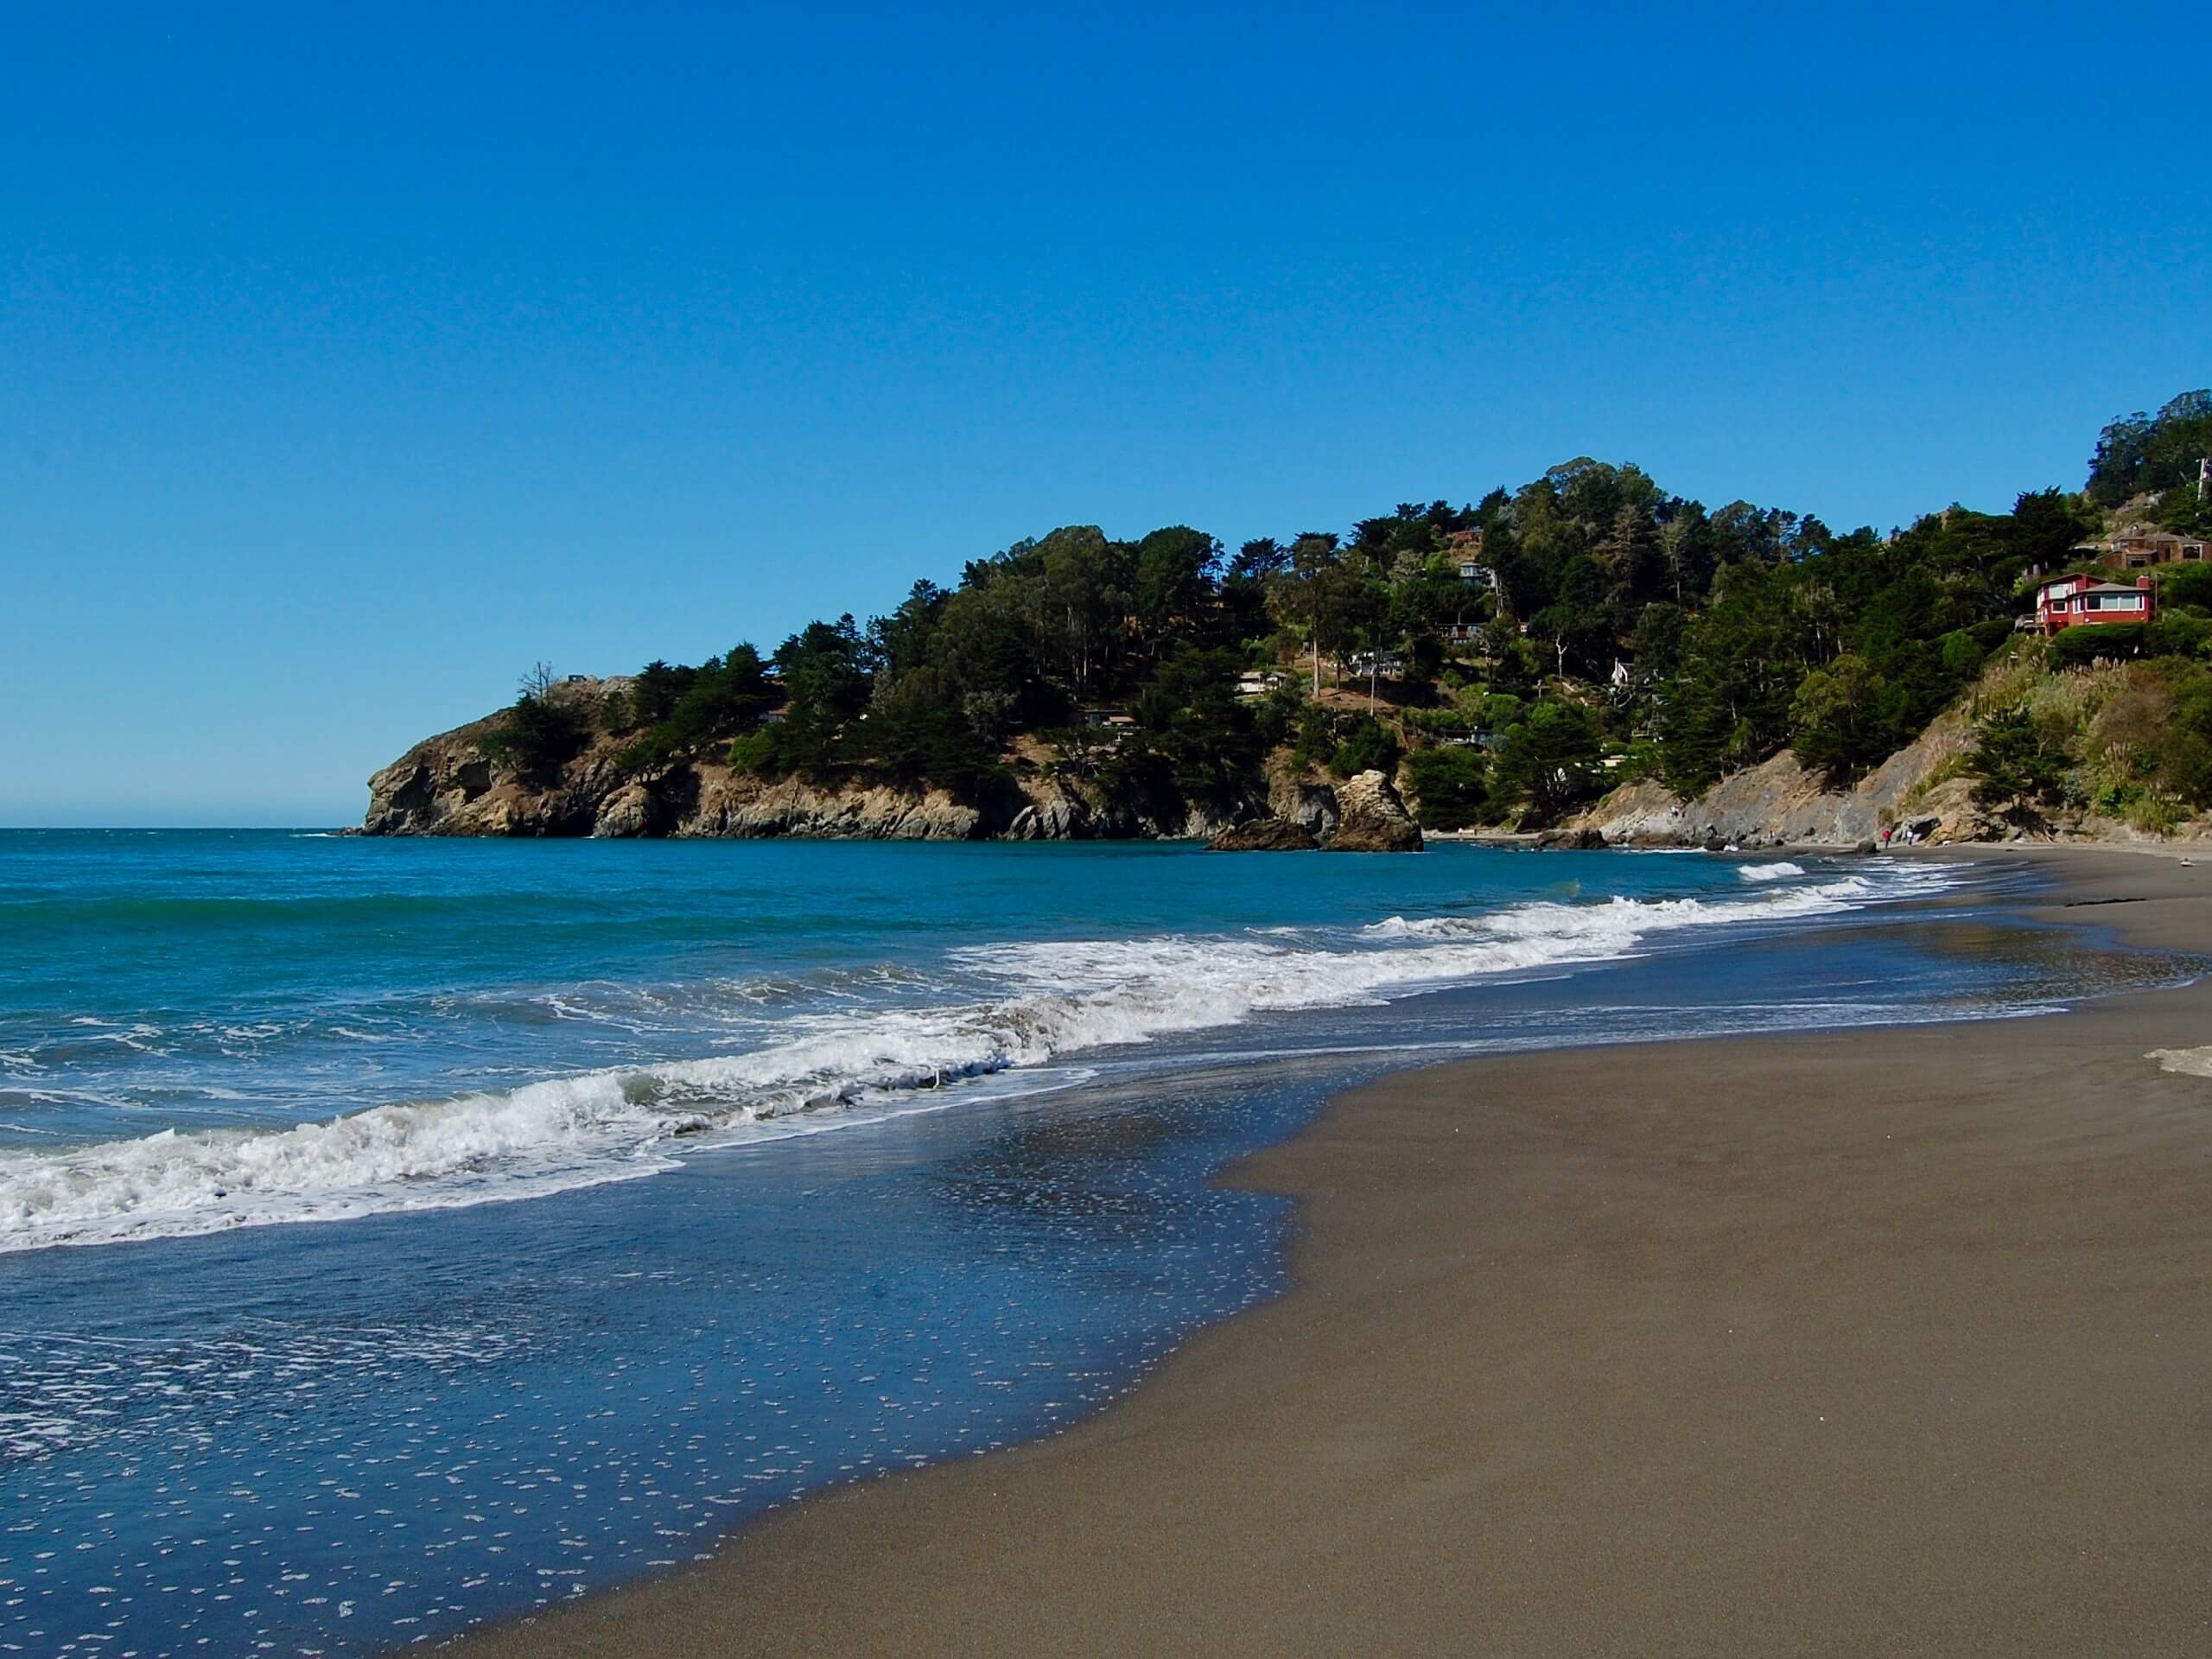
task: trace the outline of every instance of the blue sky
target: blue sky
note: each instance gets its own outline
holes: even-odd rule
[[[1888,526],[1953,501],[2001,509],[2020,488],[2078,483],[2100,423],[2212,379],[2212,276],[2195,8],[1690,9],[1272,6],[1231,9],[570,7],[16,9],[0,62],[0,823],[339,823],[359,816],[365,776],[415,740],[500,703],[531,661],[607,673],[781,638],[811,615],[887,609],[912,582],[1066,522],[1128,535],[1179,521],[1237,540],[1344,524],[1408,499],[1472,498],[1580,454],[1642,464],[1671,490]]]

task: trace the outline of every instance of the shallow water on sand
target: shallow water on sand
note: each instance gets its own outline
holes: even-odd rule
[[[389,843],[253,836],[0,836],[0,1652],[372,1652],[691,1558],[747,1515],[820,1487],[1051,1431],[1119,1393],[1188,1332],[1279,1288],[1285,1206],[1207,1181],[1234,1156],[1294,1131],[1336,1088],[1390,1066],[1510,1046],[2021,1011],[2184,970],[2005,922],[1973,874],[1888,861],[1522,855],[1443,847],[1419,859],[1232,858],[1185,849]]]

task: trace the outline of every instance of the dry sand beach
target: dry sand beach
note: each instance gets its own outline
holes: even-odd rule
[[[465,1656],[1451,1653],[1513,1655],[2182,1654],[2212,1651],[2212,1078],[2164,1071],[2147,1052],[2212,1044],[2212,985],[2195,985],[2028,1020],[1580,1051],[1486,1060],[1402,1075],[1341,1098],[1313,1128],[1234,1174],[1303,1201],[1292,1294],[1195,1339],[1125,1402],[1057,1439],[810,1501],[745,1532],[706,1563],[463,1640]],[[2122,853],[2050,854],[2060,889],[2047,914],[2112,926],[2133,943],[2212,950],[2212,868]]]

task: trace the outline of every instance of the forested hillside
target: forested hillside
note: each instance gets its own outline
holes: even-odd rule
[[[2088,556],[2071,551],[2121,519],[2201,530],[2212,523],[2195,480],[2212,435],[2212,393],[2193,392],[2103,429],[2082,490],[2031,489],[1999,514],[1949,506],[1893,533],[1835,530],[1809,513],[1738,501],[1714,509],[1673,493],[1637,467],[1580,459],[1466,505],[1407,503],[1344,530],[1294,531],[1228,548],[1209,533],[1178,524],[1122,541],[1090,526],[1067,526],[969,563],[950,588],[923,579],[886,615],[815,621],[766,653],[745,642],[694,666],[653,661],[594,699],[564,698],[543,672],[479,741],[495,767],[548,786],[581,756],[648,790],[702,763],[760,778],[933,789],[983,802],[1038,771],[1097,798],[1155,807],[1249,798],[1268,765],[1317,777],[1376,769],[1404,779],[1429,828],[1550,823],[1618,783],[1655,779],[1686,797],[1784,749],[1840,784],[1878,764],[1983,676],[1993,652],[2048,649],[2014,635],[2032,574]],[[2167,658],[2183,707],[2212,617],[2212,578],[2191,568],[2151,630],[2098,629],[2107,652]],[[2199,786],[2151,767],[2183,806],[2202,804]]]

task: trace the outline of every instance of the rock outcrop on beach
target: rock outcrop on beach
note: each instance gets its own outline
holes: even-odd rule
[[[1325,845],[1326,850],[1340,852],[1417,852],[1424,849],[1423,834],[1389,778],[1382,772],[1371,770],[1357,774],[1336,791],[1340,823]]]
[[[1218,833],[1207,842],[1208,850],[1228,852],[1259,851],[1274,852],[1318,850],[1321,843],[1306,826],[1287,818],[1276,817],[1249,821]]]
[[[1268,769],[1268,804],[1270,815],[1299,825],[1318,842],[1334,835],[1341,817],[1338,791],[1330,784],[1303,774],[1279,756]]]

